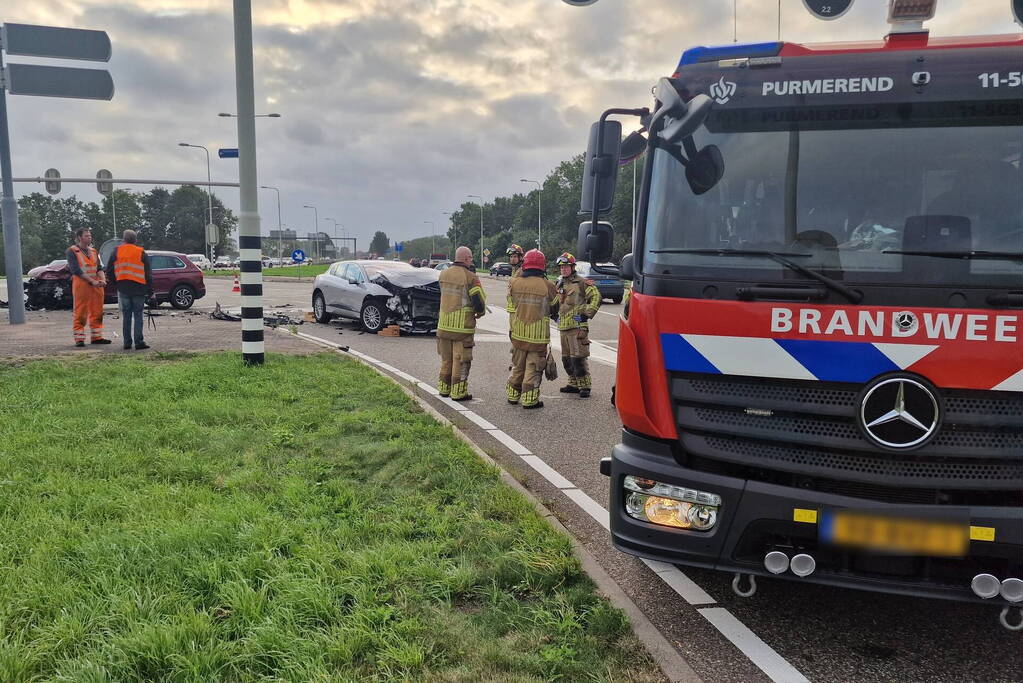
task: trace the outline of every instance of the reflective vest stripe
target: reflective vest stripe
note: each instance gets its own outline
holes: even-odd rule
[[[96,278],[98,274],[98,253],[94,259],[90,259],[82,249],[75,246],[73,250],[76,256],[79,266],[85,277]],[[90,247],[89,252],[96,253]]]

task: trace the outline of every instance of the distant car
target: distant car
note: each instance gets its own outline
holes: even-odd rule
[[[312,297],[313,312],[318,323],[326,323],[335,318],[357,319],[366,331],[375,333],[390,324],[398,324],[403,330],[413,332],[431,332],[436,330],[439,317],[440,299],[439,274],[435,270],[416,268],[404,262],[381,262],[377,260],[351,260],[332,263],[327,271],[314,279]]]
[[[434,267],[435,270],[440,271],[445,270],[454,264],[450,261],[442,261],[444,262],[437,263]]]
[[[206,292],[202,270],[185,255],[177,252],[148,250],[154,286],[154,298],[157,303],[169,302],[173,307],[182,310],[190,308],[196,300],[205,296]],[[56,261],[48,265],[33,269],[25,282],[26,304],[30,309],[59,309],[72,307],[71,274],[66,261]],[[117,303],[116,283],[109,281],[105,291],[105,303]],[[101,250],[101,258],[105,262],[118,244],[108,241]]]
[[[264,255],[261,260],[262,267],[268,269],[273,267],[274,263],[272,259]]]
[[[602,299],[609,299],[616,304],[620,304],[624,297],[624,283],[618,275],[619,267],[610,263],[601,263],[596,265],[601,269],[612,273],[600,273],[594,272],[590,263],[585,261],[577,261],[576,270],[579,275],[592,280],[600,293]]]
[[[496,262],[490,268],[490,274],[493,276],[512,276],[513,271],[511,264],[504,262]]]
[[[212,264],[206,256],[202,254],[189,254],[185,257],[197,266],[203,270],[208,270],[212,268]]]
[[[230,268],[232,265],[232,261],[231,257],[224,255],[217,257],[214,264],[216,268]]]

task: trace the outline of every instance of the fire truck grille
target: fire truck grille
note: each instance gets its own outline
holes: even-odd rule
[[[731,473],[754,479],[891,502],[914,500],[963,504],[971,490],[986,504],[993,504],[992,491],[1018,492],[1023,490],[1023,397],[1008,393],[948,391],[943,394],[944,413],[939,433],[924,447],[908,452],[885,450],[873,444],[862,433],[855,418],[862,386],[849,384],[807,383],[796,381],[673,373],[669,378],[684,452],[699,468]]]

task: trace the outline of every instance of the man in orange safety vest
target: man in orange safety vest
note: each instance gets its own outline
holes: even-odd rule
[[[66,257],[72,277],[73,311],[73,335],[76,347],[83,347],[85,343],[85,329],[87,324],[91,329],[91,344],[111,344],[110,340],[103,338],[103,309],[105,293],[106,278],[101,266],[99,254],[92,246],[92,237],[91,230],[87,228],[79,228],[76,232],[76,243],[67,250]]]

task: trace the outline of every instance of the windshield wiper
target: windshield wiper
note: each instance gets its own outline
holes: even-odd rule
[[[839,282],[820,273],[813,271],[786,258],[791,257],[810,258],[813,254],[777,252],[765,250],[733,249],[720,248],[718,249],[673,249],[651,250],[651,253],[682,254],[700,254],[726,256],[765,256],[783,265],[823,284],[830,289],[843,295],[853,303],[859,303],[862,299],[862,294],[851,289]]]
[[[977,250],[963,251],[948,251],[906,250],[883,250],[882,253],[891,254],[929,256],[941,258],[966,259],[967,260],[978,259],[1023,261],[1023,253],[1019,252],[1004,252]]]

